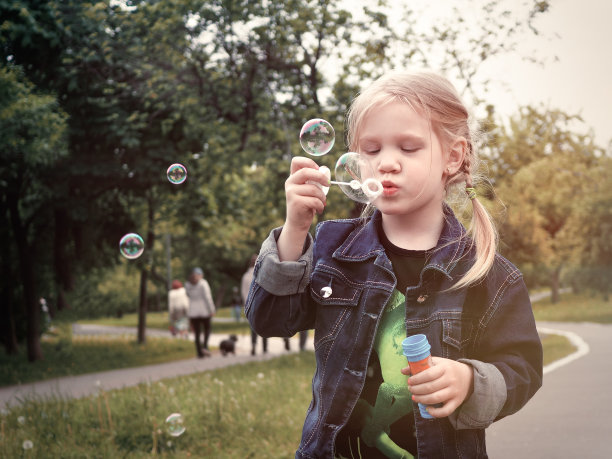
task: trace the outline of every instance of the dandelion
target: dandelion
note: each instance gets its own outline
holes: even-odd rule
[[[168,448],[171,448],[172,447],[172,443],[173,442],[169,441],[167,443]]]
[[[250,382],[249,384],[254,387],[258,385],[257,384],[255,381],[250,381]]]
[[[26,421],[24,416],[19,416],[17,419],[17,420],[20,425],[24,425]]]
[[[25,450],[29,450],[33,448],[33,442],[30,440],[25,440],[22,445],[23,449]]]
[[[264,378],[264,374],[260,372],[260,373],[257,374],[257,378],[262,379]]]
[[[174,388],[170,387],[168,390],[168,391],[170,395],[174,395],[175,393],[175,392]]]

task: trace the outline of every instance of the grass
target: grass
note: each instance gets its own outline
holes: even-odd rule
[[[558,303],[554,304],[547,298],[534,303],[533,308],[536,320],[541,321],[556,321],[612,323],[612,301],[605,301],[599,296],[592,296],[588,294],[580,294],[566,293],[561,295],[561,299]]]
[[[55,323],[52,333],[46,334],[41,343],[44,360],[29,363],[25,354],[25,345],[21,346],[19,355],[9,356],[0,352],[0,386],[43,380],[56,377],[147,365],[181,359],[192,358],[195,354],[193,342],[181,339],[147,338],[146,344],[140,346],[134,338],[94,336],[72,336],[71,323]]]
[[[576,350],[575,346],[571,343],[569,339],[562,335],[548,334],[541,338],[543,346],[543,364],[547,365],[570,354]]]
[[[95,319],[84,319],[76,322],[80,324],[91,324],[111,326],[137,327],[138,323],[138,316],[135,312],[131,314],[124,314],[121,318],[113,317],[106,317]],[[213,316],[212,323],[212,332],[224,334],[250,334],[250,328],[244,316],[241,322],[229,321],[216,321]],[[169,328],[168,312],[148,312],[146,322],[147,328],[166,330],[170,329]],[[229,308],[221,308],[215,317],[230,318],[230,313]]]
[[[48,401],[26,400],[23,404],[8,411],[4,409],[0,417],[0,457],[141,458],[154,455],[177,458],[200,457],[231,458],[292,458],[299,442],[303,420],[311,398],[310,384],[314,368],[314,355],[311,351],[284,356],[263,363],[255,362],[108,392],[102,391],[93,396],[77,400],[56,399]],[[172,413],[181,413],[186,431],[178,437],[171,436],[168,432],[165,420]]]

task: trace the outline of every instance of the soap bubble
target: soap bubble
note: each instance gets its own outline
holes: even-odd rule
[[[169,181],[173,184],[181,184],[186,181],[187,175],[187,170],[182,164],[176,163],[170,166],[167,170],[167,177]]]
[[[166,424],[166,429],[169,435],[177,437],[183,434],[186,430],[183,424],[184,423],[183,416],[179,413],[172,413],[167,417],[165,422]]]
[[[327,154],[333,147],[335,140],[335,132],[331,124],[325,120],[317,118],[318,119],[311,119],[304,124],[299,134],[300,143],[305,152],[314,156],[321,156]]]
[[[120,253],[127,259],[135,259],[141,256],[144,250],[144,242],[141,236],[135,233],[128,233],[121,238],[119,245],[120,249]]]
[[[374,178],[374,173],[369,163],[358,153],[348,152],[341,156],[338,160],[335,167],[335,177],[337,182],[343,182],[338,184],[344,193],[353,200],[363,203],[370,203],[377,199],[383,192],[383,188],[381,182]]]

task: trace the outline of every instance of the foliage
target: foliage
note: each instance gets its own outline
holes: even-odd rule
[[[588,200],[590,183],[587,178],[592,172],[601,168],[602,150],[595,145],[590,135],[577,134],[571,126],[577,119],[558,111],[542,110],[526,107],[510,123],[509,127],[501,126],[492,150],[491,167],[499,196],[507,207],[507,217],[501,226],[502,253],[506,253],[512,261],[525,268],[526,273],[549,278],[531,278],[531,284],[547,283],[553,289],[553,300],[557,299],[562,269],[570,265],[572,252],[583,246],[589,238],[573,236],[571,228],[575,226],[584,202]],[[601,183],[602,190],[610,187]]]
[[[314,367],[314,354],[309,351],[298,354],[277,358],[265,363],[251,363],[109,392],[101,391],[97,394],[80,400],[25,401],[22,405],[2,414],[3,440],[0,444],[0,456],[5,457],[17,457],[24,453],[23,442],[30,439],[34,446],[29,452],[36,456],[43,454],[56,457],[83,456],[95,451],[97,457],[148,457],[152,454],[170,455],[176,457],[287,457],[293,454],[299,441],[302,423],[311,395],[309,389]],[[182,413],[186,430],[180,437],[171,437],[166,430],[165,418],[172,413]]]

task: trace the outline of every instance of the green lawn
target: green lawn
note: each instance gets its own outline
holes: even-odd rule
[[[9,356],[0,352],[0,386],[36,381],[57,377],[154,364],[169,361],[195,357],[194,342],[181,339],[147,338],[146,344],[140,346],[133,337],[72,336],[70,323],[56,323],[52,331],[44,336],[41,344],[44,360],[28,363],[25,353],[25,345],[21,345],[19,355]]]
[[[536,320],[543,321],[562,321],[583,322],[612,323],[612,301],[605,301],[599,296],[592,296],[588,294],[582,294],[578,295],[571,293],[561,294],[561,299],[559,303],[554,304],[547,298],[534,303],[533,308]]]
[[[155,455],[177,458],[197,457],[224,458],[292,458],[299,442],[303,420],[311,398],[310,386],[315,364],[312,351],[284,356],[265,362],[255,362],[109,392],[101,391],[95,395],[77,400],[27,401],[22,405],[1,413],[0,457],[50,457],[143,458]],[[186,431],[180,436],[170,436],[165,419],[172,413],[180,413]]]
[[[215,320],[215,317],[228,319],[232,316],[229,308],[220,308],[217,314],[212,320],[212,332],[224,334],[250,334],[250,328],[244,316],[240,322],[236,322],[232,320],[228,322]],[[113,326],[138,327],[138,315],[134,313],[131,314],[124,314],[121,318],[113,317],[105,317],[94,319],[84,319],[76,322],[80,324],[91,324]],[[170,329],[169,328],[168,312],[147,312],[146,324],[147,328],[166,330]]]

